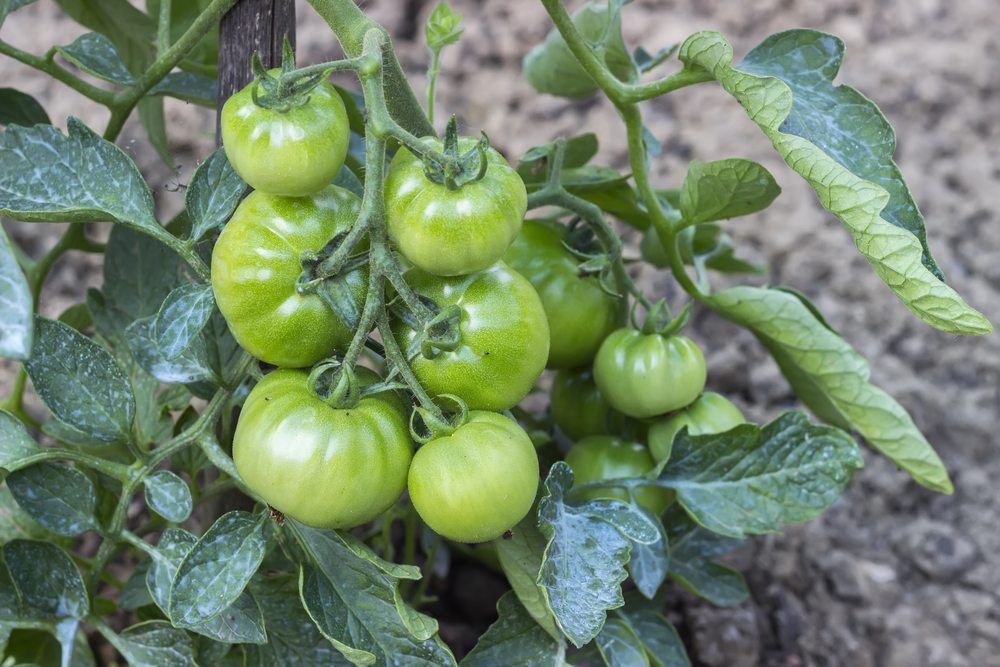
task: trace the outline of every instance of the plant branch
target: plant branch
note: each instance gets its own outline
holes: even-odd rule
[[[115,93],[91,84],[76,76],[56,63],[54,59],[54,54],[50,53],[45,57],[40,57],[24,51],[0,39],[0,53],[16,60],[28,66],[45,73],[68,86],[79,93],[98,103],[109,107],[114,103]]]

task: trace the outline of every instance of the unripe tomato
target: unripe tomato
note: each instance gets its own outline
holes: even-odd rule
[[[623,416],[615,412],[601,395],[590,368],[583,369],[559,370],[553,379],[550,391],[550,410],[554,422],[564,434],[574,441],[593,435],[605,435],[621,429]]]
[[[284,367],[302,367],[311,365],[349,343],[353,333],[318,294],[299,294],[297,284],[303,270],[300,258],[303,251],[318,251],[338,232],[346,231],[356,220],[360,207],[360,198],[346,190],[333,185],[309,197],[289,198],[253,192],[241,203],[220,235],[212,254],[212,282],[217,304],[237,341],[249,352],[265,362]],[[367,270],[358,270],[343,277],[356,309],[362,306],[367,283]]]
[[[223,145],[230,163],[245,181],[256,190],[276,195],[303,196],[314,193],[330,184],[345,161],[350,137],[348,118],[344,104],[334,87],[324,80],[308,93],[308,100],[304,105],[284,111],[257,106],[252,97],[253,82],[237,92],[225,102],[220,118]]]
[[[505,255],[504,260],[530,281],[539,294],[547,317],[551,339],[547,367],[556,369],[580,367],[591,362],[604,338],[614,330],[617,322],[617,300],[602,289],[596,276],[579,276],[579,261],[562,243],[566,228],[559,223],[544,221],[526,221],[520,233]]]
[[[369,521],[389,508],[403,493],[412,454],[406,411],[401,401],[394,394],[382,393],[364,398],[356,406],[345,409],[334,408],[320,400],[307,386],[307,372],[294,370],[277,370],[265,376],[250,393],[242,409],[234,436],[233,453],[235,464],[243,480],[269,504],[286,515],[310,526],[321,528],[351,528]],[[377,380],[374,373],[358,368],[358,377],[365,385]]]
[[[744,416],[737,406],[721,395],[713,392],[705,392],[690,405],[681,411],[656,421],[649,429],[648,438],[650,451],[658,462],[669,458],[675,436],[683,427],[687,427],[689,435],[706,435],[726,432],[745,422]]]
[[[544,368],[549,346],[549,332],[543,308],[536,292],[529,282],[501,261],[487,270],[464,276],[451,278],[439,277],[417,270],[408,271],[406,279],[415,290],[437,304],[442,310],[454,304],[462,309],[459,327],[460,342],[456,349],[442,352],[431,360],[419,355],[410,363],[418,379],[431,394],[453,394],[464,400],[471,409],[501,411],[511,408],[527,395]],[[406,349],[419,334],[400,321],[393,326],[395,336]]]
[[[527,205],[526,189],[520,177],[497,151],[491,148],[486,150],[488,166],[484,177],[452,190],[427,178],[422,162],[406,148],[400,148],[390,164],[385,184],[385,202],[389,235],[405,257],[416,266],[431,274],[445,276],[462,275],[485,269],[501,258],[520,230]],[[464,137],[459,140],[459,150],[464,153],[475,146],[476,139]],[[443,142],[434,138],[424,138],[426,142],[440,149]]]
[[[450,435],[433,439],[420,447],[413,458],[408,477],[408,487],[411,500],[421,518],[438,534],[455,541],[473,543],[495,539],[518,523],[527,513],[533,504],[539,480],[539,466],[534,446],[526,433],[515,421],[496,413],[472,410],[468,421]]]
[[[573,469],[575,486],[605,480],[643,477],[654,468],[655,463],[646,445],[610,436],[590,436],[576,443],[566,455],[565,462]],[[637,503],[658,516],[671,504],[675,495],[669,490],[650,486],[635,488],[634,493]],[[581,495],[586,499],[610,498],[629,502],[629,495],[626,489],[608,487],[586,490]]]
[[[594,376],[600,390],[612,407],[629,416],[640,418],[654,417],[683,407],[694,401],[704,388],[706,380],[706,363],[698,346],[688,338],[678,335],[666,337],[656,333],[646,334],[631,328],[623,328],[614,332],[604,341],[595,359]]]

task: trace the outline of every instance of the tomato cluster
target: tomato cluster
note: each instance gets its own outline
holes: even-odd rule
[[[528,199],[523,181],[498,152],[467,137],[450,142],[451,155],[480,153],[479,175],[460,183],[439,181],[421,156],[401,147],[389,164],[384,185],[385,231],[408,268],[402,277],[408,298],[391,299],[389,336],[398,343],[415,378],[430,397],[446,397],[460,407],[458,418],[407,405],[398,389],[367,368],[343,368],[337,378],[350,377],[354,390],[339,393],[318,389],[319,361],[344,354],[357,332],[342,319],[342,312],[362,310],[373,276],[364,260],[342,270],[336,304],[307,286],[318,280],[309,271],[356,224],[363,202],[351,192],[330,183],[344,165],[349,136],[347,116],[337,91],[324,81],[299,105],[283,110],[261,107],[249,87],[230,98],[222,112],[222,137],[231,165],[255,189],[239,206],[217,241],[212,255],[212,281],[217,303],[238,343],[263,362],[278,367],[258,382],[245,401],[234,437],[233,459],[245,483],[274,508],[309,526],[351,528],[383,514],[407,490],[415,510],[432,530],[455,541],[480,542],[497,538],[520,521],[533,505],[539,482],[539,459],[531,439],[519,423],[506,414],[532,390],[545,368],[555,369],[550,402],[553,422],[572,444],[564,458],[575,472],[581,498],[633,499],[650,512],[660,513],[674,500],[671,492],[653,487],[600,485],[605,481],[643,476],[669,456],[674,436],[683,428],[694,434],[724,431],[743,421],[738,409],[716,393],[703,393],[707,366],[700,350],[690,339],[664,331],[621,327],[620,297],[583,265],[568,227],[554,220],[524,220]],[[421,144],[439,156],[449,143],[425,137]],[[356,247],[358,257],[367,251],[367,239]]]

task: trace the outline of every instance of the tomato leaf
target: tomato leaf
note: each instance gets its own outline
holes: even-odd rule
[[[220,517],[198,541],[180,562],[170,588],[168,615],[176,626],[187,627],[195,626],[215,618],[236,602],[263,559],[266,546],[264,531],[267,514],[263,513],[257,516],[241,511],[232,511]]]
[[[35,322],[37,336],[32,357],[26,364],[27,371],[38,394],[57,418],[103,443],[122,443],[130,439],[135,403],[129,382],[109,352],[95,342],[64,324],[38,317]]]
[[[93,31],[80,36],[71,45],[54,47],[56,51],[79,69],[100,79],[123,86],[129,86],[135,84],[135,78],[125,65],[120,54],[114,44],[104,35]]]
[[[9,488],[18,505],[42,526],[60,535],[73,536],[99,528],[94,516],[96,505],[96,493],[92,482],[84,473],[68,466],[47,462],[43,462],[11,473],[6,480]]]
[[[145,489],[145,499],[151,509],[169,521],[179,523],[187,519],[192,510],[192,499],[190,490],[184,480],[172,472],[165,470],[160,470],[144,478],[143,482]]]
[[[0,356],[25,361],[30,355],[33,336],[33,300],[26,278],[14,254],[12,246],[4,230],[0,227]]]
[[[659,534],[658,539],[649,544],[633,541],[631,558],[629,564],[629,571],[636,586],[645,597],[652,599],[667,576],[671,555],[671,550],[663,526],[658,517],[644,509],[639,508],[656,527]]]
[[[154,603],[146,583],[147,573],[153,562],[149,557],[138,563],[122,589],[120,596],[120,605],[122,609],[132,611]]]
[[[706,303],[723,316],[751,330],[772,355],[800,399],[821,419],[835,425],[856,430],[872,446],[905,470],[920,484],[935,491],[950,493],[953,487],[941,460],[920,432],[905,409],[883,390],[869,383],[870,370],[867,362],[849,344],[817,318],[815,308],[802,296],[785,290],[750,287],[738,287],[719,292],[708,298]]]
[[[0,469],[8,468],[19,461],[40,451],[39,445],[28,433],[24,423],[5,410],[0,410]]]
[[[0,125],[19,125],[28,127],[38,124],[51,124],[48,114],[37,100],[32,96],[12,88],[0,88]]]
[[[542,589],[537,582],[547,543],[546,539],[535,525],[535,512],[531,512],[511,531],[510,539],[498,539],[493,542],[502,568],[510,584],[525,610],[534,618],[536,622],[554,638],[561,640],[561,635],[556,626]]]
[[[626,605],[614,612],[616,619],[630,631],[630,636],[635,638],[643,649],[654,667],[690,667],[691,664],[683,644],[674,626],[662,615],[660,607],[630,595],[626,601]]]
[[[263,667],[325,667],[342,664],[344,660],[331,643],[319,631],[305,610],[299,597],[297,577],[290,575],[275,576],[256,576],[250,585],[250,590],[259,602],[267,626],[268,643],[261,645],[249,645],[243,647],[246,658],[245,664]]]
[[[18,603],[17,618],[55,620],[64,619],[83,619],[89,612],[89,604],[86,590],[79,572],[67,553],[54,544],[30,540],[17,539],[3,545],[2,552]]]
[[[36,0],[0,0],[0,25],[2,25],[6,17],[11,13],[34,2]]]
[[[208,107],[215,107],[217,103],[218,89],[217,79],[202,74],[178,71],[169,73],[148,91],[149,96],[169,96],[188,102]]]
[[[610,667],[648,667],[649,663],[646,653],[638,638],[628,625],[618,618],[611,618],[604,625],[601,631],[594,640],[604,664]]]
[[[548,542],[537,581],[542,588],[558,625],[574,645],[581,647],[595,637],[602,628],[607,610],[621,606],[624,602],[619,584],[626,578],[625,565],[629,561],[631,540],[652,544],[658,538],[658,532],[650,520],[636,508],[616,500],[604,499],[571,505],[564,499],[573,483],[573,472],[563,461],[553,465],[545,482],[546,491],[538,505],[538,526]]]
[[[667,510],[664,519],[671,546],[670,578],[684,588],[718,606],[733,606],[741,604],[748,599],[749,593],[746,582],[740,572],[712,560],[740,546],[741,541],[717,535],[701,527],[688,517],[681,508],[675,506]]]
[[[166,359],[171,360],[175,359],[188,349],[207,324],[215,304],[213,291],[210,284],[184,284],[170,292],[163,302],[154,320],[153,332],[157,346]]]
[[[166,667],[197,667],[194,655],[194,649],[189,636],[183,630],[172,627],[167,621],[153,620],[137,624],[126,629],[117,635],[105,626],[98,628],[111,645],[120,652],[129,665],[154,665]]]
[[[893,159],[896,136],[877,107],[852,87],[832,84],[843,58],[843,41],[819,31],[800,29],[774,34],[753,50],[738,68],[733,66],[733,49],[719,32],[699,32],[685,40],[678,56],[688,69],[708,72],[739,101],[786,162],[815,189],[823,206],[841,220],[878,276],[889,285],[906,306],[928,324],[951,333],[981,335],[991,332],[992,325],[946,284],[929,251],[923,219]]]
[[[154,333],[155,317],[149,317],[135,322],[128,326],[126,333],[129,348],[140,366],[157,380],[167,383],[221,382],[213,370],[202,337],[196,338],[189,347],[174,359],[169,359],[160,347]]]
[[[190,237],[190,242],[197,242],[209,231],[221,227],[229,218],[238,204],[247,186],[229,162],[223,149],[219,148],[215,151],[196,169],[185,195],[185,207],[192,221]]]
[[[15,219],[34,222],[69,222],[115,220],[163,240],[168,233],[156,220],[152,195],[134,162],[114,144],[103,139],[74,116],[68,119],[68,135],[64,135],[50,125],[37,125],[31,128],[10,125],[0,137],[0,212]]]
[[[425,35],[428,48],[433,52],[438,53],[446,46],[456,43],[464,31],[459,25],[463,15],[453,10],[442,0],[429,15],[425,28]]]
[[[803,413],[787,412],[763,427],[745,423],[723,434],[690,436],[685,428],[676,436],[671,457],[658,477],[661,484],[676,491],[678,501],[698,523],[714,532],[734,538],[779,531],[786,524],[813,519],[829,507],[840,494],[855,471],[864,465],[857,445],[849,435],[834,427],[810,424]]]
[[[565,642],[555,639],[538,624],[512,591],[508,591],[497,602],[498,618],[479,639],[475,646],[460,663],[462,667],[503,667],[509,665],[530,665],[534,667],[560,667],[565,664]]]
[[[300,594],[305,608],[322,634],[349,660],[366,664],[408,660],[430,665],[454,665],[455,661],[448,649],[436,636],[436,622],[425,616],[426,622],[415,623],[417,612],[411,609],[401,611],[398,584],[400,578],[419,579],[418,568],[389,563],[379,558],[365,545],[346,534],[310,528],[286,517],[286,525],[304,551],[306,558],[300,574]],[[424,630],[416,635],[410,631],[414,626]]]
[[[214,618],[189,627],[191,631],[221,642],[261,644],[266,641],[263,616],[257,603],[250,590],[245,590],[232,605]],[[152,601],[166,613],[169,606],[170,585],[180,564],[199,541],[196,537],[183,529],[171,528],[163,532],[157,547],[161,557],[152,562],[145,577],[145,583]]]
[[[731,218],[750,214],[765,209],[781,192],[773,177],[763,166],[750,160],[733,158],[704,163],[696,160],[691,162],[680,193],[679,208],[685,223],[694,224]]]

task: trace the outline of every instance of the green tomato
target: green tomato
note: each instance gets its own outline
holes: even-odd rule
[[[242,347],[261,360],[281,367],[303,367],[311,365],[348,345],[353,333],[318,294],[299,294],[297,284],[303,270],[299,256],[305,251],[319,251],[335,235],[350,228],[360,211],[360,199],[352,193],[336,186],[329,186],[311,197],[289,198],[253,192],[239,206],[222,232],[213,250],[211,272],[216,301],[234,336]],[[367,285],[367,270],[358,270],[341,278],[345,294],[358,310],[362,306]]]
[[[539,466],[534,446],[526,433],[515,421],[496,413],[472,410],[468,421],[449,435],[433,439],[420,447],[413,458],[408,477],[408,487],[411,500],[420,517],[438,534],[457,542],[476,543],[495,539],[518,523],[527,513],[533,504],[539,481]]]
[[[444,276],[462,275],[485,269],[501,258],[520,230],[527,205],[527,195],[523,181],[496,150],[490,148],[486,151],[488,166],[484,178],[452,190],[427,178],[423,163],[407,149],[401,147],[391,162],[385,183],[385,200],[389,235],[405,257],[416,266],[429,273]],[[475,146],[477,139],[464,137],[459,139],[459,150],[464,153]],[[443,143],[435,138],[424,138],[426,142],[440,149]]]
[[[229,98],[224,104],[220,119],[222,141],[229,161],[242,178],[254,189],[271,194],[289,196],[305,196],[316,192],[330,184],[345,161],[350,138],[349,123],[344,103],[330,82],[323,81],[308,93],[308,100],[304,105],[284,111],[257,106],[252,97],[253,82]],[[274,75],[280,70],[270,70]]]
[[[595,382],[590,368],[559,370],[553,379],[550,391],[550,409],[554,423],[572,440],[576,441],[591,435],[606,435],[618,430],[622,427],[623,416],[614,411],[602,396]]]
[[[585,277],[579,276],[579,261],[562,243],[566,228],[558,223],[543,221],[526,221],[519,235],[505,255],[504,260],[531,282],[540,296],[548,321],[551,339],[547,367],[556,369],[573,368],[589,364],[606,336],[614,330],[617,322],[618,300],[603,290],[596,276]]]
[[[616,410],[635,418],[648,418],[679,409],[693,402],[703,390],[706,382],[706,362],[698,346],[685,336],[663,336],[659,334],[644,334],[632,328],[623,328],[614,332],[604,341],[595,359],[594,376],[601,393]]]
[[[347,409],[334,408],[321,400],[307,387],[307,372],[295,370],[277,370],[265,376],[250,393],[242,409],[234,436],[233,455],[236,467],[244,481],[270,505],[297,521],[319,528],[351,528],[369,521],[389,508],[404,491],[412,453],[406,410],[399,398],[392,394],[382,393],[364,398],[354,407]],[[358,368],[358,376],[364,385],[378,380],[374,373]]]
[[[574,471],[574,485],[607,480],[643,477],[654,468],[655,463],[646,445],[610,436],[590,436],[576,443],[566,455],[565,461]],[[673,502],[674,494],[669,490],[649,486],[634,489],[635,498],[638,504],[658,516]],[[608,487],[586,490],[581,495],[588,500],[608,498],[629,502],[629,492],[625,489]]]
[[[451,278],[439,277],[417,270],[408,271],[406,279],[415,290],[435,303],[443,310],[452,305],[460,306],[459,343],[456,349],[442,352],[430,360],[419,354],[411,363],[414,373],[430,394],[453,394],[464,400],[471,409],[501,411],[511,408],[527,395],[544,369],[549,347],[549,331],[542,305],[536,292],[526,279],[501,261],[487,270],[464,276]],[[419,334],[400,321],[394,324],[394,334],[406,350]]]
[[[648,439],[650,450],[657,461],[663,461],[669,458],[675,436],[683,427],[687,427],[689,435],[706,435],[726,432],[745,422],[744,416],[737,406],[721,395],[713,392],[705,392],[690,405],[681,411],[657,421],[649,428]]]

